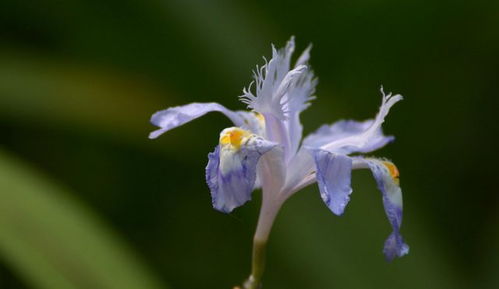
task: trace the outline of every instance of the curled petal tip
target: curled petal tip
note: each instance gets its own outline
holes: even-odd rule
[[[385,259],[389,262],[393,261],[396,257],[402,257],[408,254],[409,252],[409,246],[405,243],[404,242],[402,237],[398,232],[394,232],[386,239],[385,244],[383,252],[385,255]]]
[[[392,95],[392,94],[390,91],[387,95],[384,91],[384,88],[382,84],[380,87],[380,91],[382,95],[383,99],[383,103],[384,103],[390,100],[394,102],[394,103],[399,101],[403,99],[403,96],[399,94]]]
[[[384,86],[382,85],[380,85],[380,91],[383,96],[387,95],[384,90]],[[387,94],[389,95],[392,93],[390,92]]]

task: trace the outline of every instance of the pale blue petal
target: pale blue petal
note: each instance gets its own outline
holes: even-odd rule
[[[170,130],[202,116],[209,112],[216,111],[220,112],[227,116],[234,124],[236,126],[240,126],[244,124],[241,116],[234,112],[217,103],[191,103],[186,105],[169,108],[165,110],[159,111],[152,115],[151,119],[151,123],[161,128],[150,133],[149,138],[153,139]]]
[[[296,192],[302,188],[312,183],[316,180],[314,172],[316,171],[315,165],[313,157],[311,153],[307,148],[301,147],[298,151],[289,162],[286,169],[286,183],[284,191],[292,194]]]
[[[272,46],[272,58],[261,67],[258,67],[254,72],[254,82],[247,88],[243,89],[243,95],[239,98],[252,109],[266,115],[271,114],[275,117],[281,120],[286,120],[288,108],[287,104],[291,98],[287,94],[298,86],[308,86],[303,84],[307,78],[309,83],[313,76],[308,66],[304,65],[308,60],[309,55],[307,50],[300,59],[300,63],[291,68],[290,61],[291,57],[294,51],[294,37],[292,37],[284,48],[278,50]],[[303,102],[307,101],[310,95],[306,95]],[[255,92],[252,92],[252,84],[255,84]],[[311,74],[311,77],[306,76]]]
[[[299,57],[297,61],[296,62],[295,67],[301,65],[307,65],[310,58],[310,52],[312,48],[312,44],[309,44],[309,45],[302,53]]]
[[[350,199],[350,195],[352,191],[351,184],[352,158],[344,155],[336,154],[323,150],[312,150],[316,167],[316,177],[322,199],[335,215],[342,215],[346,206]]]
[[[345,153],[362,152],[366,152],[371,151],[376,148],[389,142],[390,138],[386,138],[382,136],[381,126],[391,107],[396,103],[403,99],[401,95],[384,94],[382,88],[381,91],[383,96],[382,100],[382,104],[375,119],[370,122],[357,123],[353,122],[350,123],[346,122],[341,123],[333,129],[346,133],[340,137],[331,137],[330,141],[324,144],[320,145],[320,148],[333,152]],[[309,146],[317,145],[327,138],[322,137],[329,135],[323,132],[328,130],[327,128],[322,130],[320,141],[312,135],[307,141]],[[331,135],[337,134],[338,132],[333,131],[328,134]],[[369,124],[368,126],[364,127],[365,124]],[[329,131],[333,130],[330,126]]]
[[[287,162],[292,154],[290,150],[291,146],[289,137],[285,122],[280,119],[269,113],[270,114],[263,114],[265,118],[265,135],[268,140],[281,144],[283,146],[284,156]]]
[[[238,127],[240,127],[253,133],[260,136],[265,137],[265,121],[263,115],[261,115],[255,112],[249,111],[237,111],[237,114],[242,118],[243,122],[244,123]]]
[[[300,120],[300,116],[299,113],[293,113],[288,116],[288,117],[285,122],[286,127],[288,132],[289,140],[289,156],[293,156],[297,153],[300,146],[303,131],[303,127]]]
[[[213,152],[208,155],[209,159],[206,169],[206,181],[209,187],[212,198],[212,204],[215,209],[225,213],[230,213],[233,209],[242,205],[251,199],[251,194],[255,185],[257,163],[261,156],[277,145],[258,137],[256,137],[236,151],[224,148],[222,145],[218,145]]]
[[[396,169],[394,165],[390,162],[382,160],[369,158],[369,159],[354,158],[356,163],[363,162],[369,167],[377,183],[378,189],[382,192],[383,202],[386,214],[391,225],[393,231],[386,240],[383,251],[387,260],[391,261],[396,257],[401,257],[405,255],[409,252],[409,246],[405,243],[400,233],[400,229],[402,222],[403,209],[402,194],[398,181],[398,170],[394,175],[390,173],[390,166]]]
[[[364,132],[373,124],[373,120],[367,120],[362,122],[351,120],[341,120],[331,125],[323,125],[316,131],[305,138],[303,142],[304,146],[315,148],[319,148],[329,143],[333,143],[338,140],[352,136],[358,135]],[[348,154],[355,152],[367,153],[379,149],[395,139],[393,136],[386,136],[384,135],[381,127],[378,127],[373,133],[370,139],[362,147],[352,146],[343,146],[335,147],[329,150],[337,153]]]
[[[318,82],[317,78],[314,78],[314,74],[310,69],[306,73],[302,74],[293,87],[290,88],[283,99],[283,105],[286,117],[285,122],[289,134],[290,144],[290,150],[291,154],[295,154],[298,150],[302,136],[302,131],[303,129],[300,120],[300,113],[310,106],[310,101],[314,99],[315,88]]]
[[[248,104],[248,107],[263,114],[273,114],[276,118],[284,119],[284,113],[281,106],[280,101],[283,95],[285,87],[286,89],[304,68],[302,67],[290,71],[290,59],[294,50],[294,37],[292,37],[284,48],[278,50],[272,45],[272,58],[261,67],[257,67],[254,73],[255,94],[251,90],[251,85],[247,89],[243,89],[243,94],[240,98],[244,103]]]
[[[262,189],[263,203],[269,198],[275,200],[275,197],[281,193],[284,184],[287,178],[286,171],[286,164],[284,160],[284,151],[282,145],[278,145],[264,155],[260,161],[257,168],[258,172],[258,177],[261,183]]]
[[[299,119],[299,113],[309,106],[309,101],[313,99],[313,95],[317,81],[308,64],[311,46],[308,47],[299,58],[295,66],[293,68],[290,61],[295,48],[294,37],[292,37],[284,48],[278,50],[272,46],[272,58],[261,67],[258,67],[254,72],[255,81],[251,84],[255,84],[254,93],[250,87],[243,89],[243,95],[239,98],[253,110],[258,112],[265,116],[265,125],[266,137],[270,140],[282,144],[284,148],[285,159],[288,163],[298,150],[302,135],[302,126]]]

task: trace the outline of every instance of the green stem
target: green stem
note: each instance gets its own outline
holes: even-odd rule
[[[265,269],[266,247],[269,234],[276,216],[283,202],[268,201],[264,200],[261,209],[257,227],[253,241],[252,267],[252,271],[250,276],[243,285],[243,289],[257,289],[261,288],[261,280]]]
[[[257,289],[261,287],[261,280],[265,267],[266,241],[254,240],[253,247],[253,253],[252,272],[249,278],[245,281],[243,289]]]

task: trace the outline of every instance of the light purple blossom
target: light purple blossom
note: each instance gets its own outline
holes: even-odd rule
[[[206,181],[211,192],[213,207],[218,210],[227,213],[249,201],[254,190],[261,187],[263,196],[262,207],[254,241],[266,242],[275,217],[283,202],[296,192],[309,185],[317,183],[322,199],[330,210],[337,215],[343,214],[352,194],[351,173],[353,169],[370,169],[382,194],[382,198],[386,214],[392,227],[392,231],[385,243],[384,253],[388,261],[407,254],[409,249],[399,233],[402,220],[402,194],[399,185],[397,168],[388,160],[362,157],[358,154],[373,152],[395,139],[383,134],[381,126],[391,107],[402,99],[402,95],[386,95],[381,88],[382,102],[378,114],[371,120],[364,121],[342,120],[330,125],[324,125],[302,140],[302,126],[300,122],[300,113],[307,108],[314,97],[317,81],[309,64],[310,47],[306,49],[293,66],[291,60],[295,45],[292,37],[283,49],[272,48],[272,59],[254,71],[254,80],[240,98],[252,111],[232,111],[217,103],[193,103],[160,111],[152,115],[151,122],[160,128],[150,134],[149,138],[155,138],[169,130],[184,124],[209,112],[216,111],[223,113],[233,122],[234,126],[223,130],[213,152],[209,154],[208,164],[206,168]]]

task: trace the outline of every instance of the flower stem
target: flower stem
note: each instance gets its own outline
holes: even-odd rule
[[[262,278],[265,266],[266,242],[258,240],[254,240],[253,249],[252,272],[250,276],[243,285],[245,289],[257,289],[261,287],[261,278]]]
[[[252,271],[250,276],[243,285],[243,289],[256,289],[261,288],[261,281],[265,267],[266,247],[269,235],[276,216],[282,204],[282,202],[264,200],[262,203],[262,207],[260,213],[257,228],[254,236],[253,243],[252,266]]]

